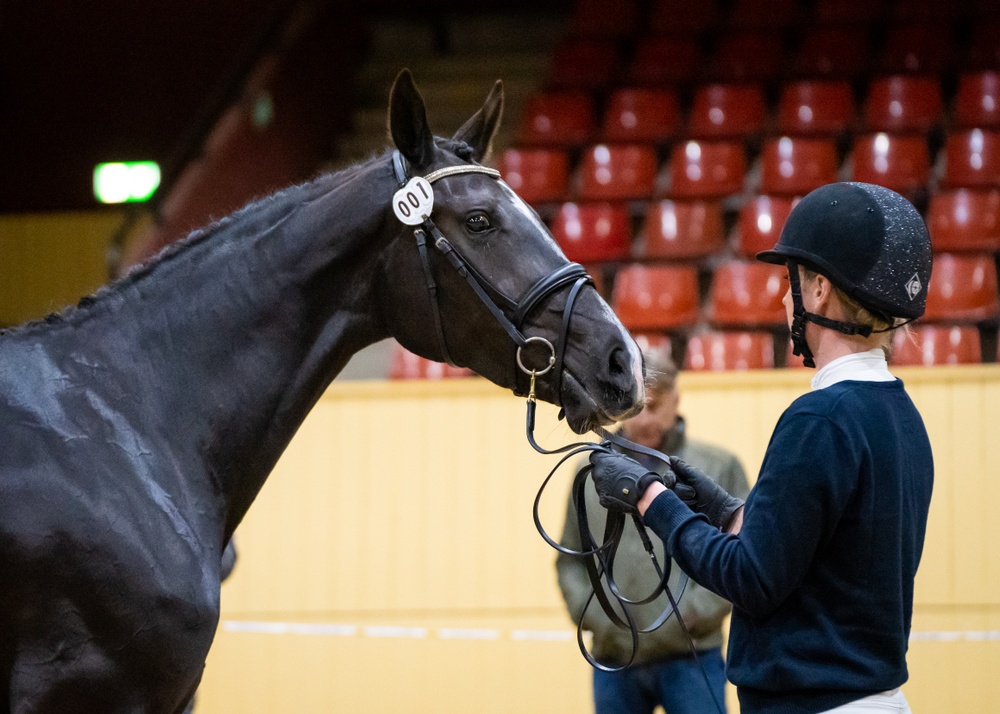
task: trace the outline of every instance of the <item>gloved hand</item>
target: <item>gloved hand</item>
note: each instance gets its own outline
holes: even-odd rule
[[[742,500],[732,496],[713,479],[698,469],[688,464],[675,456],[670,456],[670,466],[676,477],[676,482],[673,489],[677,496],[694,511],[706,515],[711,523],[721,530],[725,530],[734,515],[744,504]]]
[[[616,509],[631,513],[637,511],[637,505],[647,487],[656,480],[666,485],[664,478],[623,454],[596,450],[591,452],[590,461],[593,466],[592,477],[602,506],[609,509]],[[673,482],[672,473],[669,480]]]

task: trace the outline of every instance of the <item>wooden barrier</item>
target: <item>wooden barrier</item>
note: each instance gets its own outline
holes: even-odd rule
[[[237,533],[240,558],[233,576],[223,589],[223,617],[199,696],[198,713],[315,712],[579,712],[591,710],[589,668],[580,655],[555,582],[554,553],[535,532],[530,513],[535,491],[556,459],[535,454],[524,440],[524,402],[479,379],[444,382],[335,383],[308,418]],[[996,708],[992,677],[1000,668],[1000,548],[992,547],[991,528],[1000,493],[1000,366],[898,370],[925,418],[935,451],[937,476],[925,551],[918,579],[907,694],[915,712],[986,711]],[[739,455],[753,478],[775,422],[789,402],[807,389],[811,370],[778,370],[765,372],[681,375],[682,407],[692,435],[726,445]],[[556,479],[541,506],[549,530],[560,531],[571,473],[569,468]],[[573,438],[548,405],[539,409],[537,436],[543,444],[557,446]],[[730,691],[730,712],[738,711]]]

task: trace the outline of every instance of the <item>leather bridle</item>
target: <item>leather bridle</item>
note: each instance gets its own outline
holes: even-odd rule
[[[414,234],[424,276],[432,307],[433,322],[440,354],[446,362],[456,367],[447,345],[428,248],[428,235],[433,246],[440,252],[459,275],[464,278],[484,305],[501,325],[516,345],[515,361],[520,370],[531,378],[530,393],[534,392],[534,379],[554,369],[556,401],[561,393],[562,376],[573,307],[582,288],[593,280],[581,264],[567,263],[539,280],[519,300],[514,300],[492,285],[476,269],[447,239],[435,224],[430,215],[424,215]],[[564,306],[560,332],[556,344],[541,336],[525,336],[522,331],[524,321],[542,301],[567,285],[571,286]],[[475,164],[462,164],[440,168],[422,177],[430,184],[450,176],[473,173],[484,174],[500,181],[500,171]],[[545,364],[536,368],[526,365],[522,354],[528,346],[534,344],[549,348],[549,356]],[[400,188],[406,186],[410,178],[406,159],[397,151],[393,152],[393,170]]]

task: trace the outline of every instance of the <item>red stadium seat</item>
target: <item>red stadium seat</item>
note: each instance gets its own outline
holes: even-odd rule
[[[915,24],[892,25],[888,32],[881,62],[881,71],[888,73],[929,73],[938,75],[949,68],[956,53],[951,33],[943,29],[939,18],[931,20],[932,24],[925,21]],[[950,5],[957,5],[951,0],[943,0]],[[909,2],[898,3],[906,6]]]
[[[836,181],[838,168],[836,145],[832,139],[800,137],[794,138],[786,136],[766,141],[762,150],[760,192],[770,195],[801,196],[822,185]]]
[[[663,330],[692,325],[699,319],[699,294],[696,268],[690,266],[642,265],[628,265],[617,272],[612,295],[612,306],[624,325],[631,331],[644,331]]]
[[[978,23],[974,27],[966,63],[966,67],[970,69],[987,70],[996,70],[1000,65],[1000,19],[995,18],[988,22]]]
[[[611,95],[604,116],[602,135],[604,140],[610,142],[643,142],[658,143],[670,138],[678,131],[681,125],[681,116],[676,94],[672,91],[664,89],[640,88],[620,88]]]
[[[772,249],[778,241],[781,232],[794,204],[794,199],[787,197],[777,197],[759,196],[744,204],[740,210],[737,231],[738,235],[737,248],[740,255],[753,258],[759,252]]]
[[[720,264],[714,271],[709,299],[709,318],[713,324],[723,326],[787,326],[786,311],[782,301],[788,287],[787,270],[784,266],[752,261],[731,261]]]
[[[632,336],[640,350],[644,353],[656,351],[662,351],[669,354],[672,349],[672,345],[670,337],[666,333],[660,332],[643,332],[633,334]]]
[[[905,26],[915,24],[926,26],[936,24],[935,28],[942,34],[946,34],[943,30],[946,23],[950,23],[958,19],[963,9],[962,3],[957,3],[952,0],[907,0],[894,3],[890,19],[893,24]]]
[[[840,80],[814,81],[804,80],[787,84],[782,87],[777,114],[777,128],[781,133],[789,135],[811,135],[832,136],[847,131],[852,123],[855,111],[852,90],[849,82]]]
[[[937,77],[894,75],[875,79],[871,83],[865,104],[864,117],[866,128],[871,131],[902,132],[925,132],[942,121],[942,94]]]
[[[642,256],[648,258],[683,259],[711,255],[725,248],[725,237],[722,207],[719,202],[694,200],[682,201],[661,200],[648,204],[644,226],[644,245]]]
[[[564,203],[553,218],[551,228],[553,236],[571,261],[586,263],[629,259],[631,250],[632,230],[628,210],[624,204],[595,203]]]
[[[734,141],[689,141],[676,144],[672,148],[669,168],[670,182],[669,194],[675,198],[719,198],[742,192],[746,167],[746,160],[742,143]]]
[[[954,123],[957,128],[1000,128],[1000,72],[994,71],[979,72],[962,74],[959,78],[954,107]]]
[[[618,61],[617,50],[614,41],[598,39],[570,39],[559,44],[553,54],[549,77],[549,86],[558,89],[573,89],[596,90],[608,85],[616,77]]]
[[[855,139],[852,152],[853,180],[881,185],[901,193],[911,193],[927,184],[930,168],[929,150],[924,136],[892,136],[882,133],[859,136]]]
[[[409,351],[397,344],[393,351],[391,360],[389,378],[396,380],[428,379],[433,380],[474,376],[474,372],[468,368],[454,367],[446,363],[435,362],[419,356]]]
[[[740,138],[759,133],[764,129],[767,112],[763,90],[759,84],[712,84],[700,86],[695,90],[692,107],[689,116],[688,129],[691,137],[708,139],[725,138]]]
[[[570,31],[574,36],[619,38],[632,35],[638,30],[640,17],[637,0],[576,0],[570,22]]]
[[[580,91],[562,91],[560,92],[543,92],[530,95],[526,101],[520,132],[520,143],[526,145],[571,146],[585,143],[592,135],[595,124],[593,103],[591,98],[587,93]]]
[[[790,368],[805,369],[805,365],[801,356],[796,356],[794,353],[793,345],[790,338],[786,345],[786,351],[785,360],[786,367]]]
[[[501,154],[498,164],[502,177],[521,198],[531,204],[560,201],[566,197],[568,182],[568,158],[565,151],[556,149],[534,148],[508,149]]]
[[[714,26],[720,18],[716,0],[701,0],[694,2],[687,0],[654,0],[649,19],[649,32],[662,34],[673,33],[681,35],[690,35],[708,30]]]
[[[993,251],[1000,249],[1000,191],[976,191],[964,189],[941,190],[932,196],[926,217],[933,247],[936,252]]]
[[[977,327],[969,325],[938,325],[920,324],[910,328],[909,332],[902,330],[896,330],[893,336],[893,347],[891,363],[896,366],[924,366],[970,364],[980,363],[982,359],[980,334]]]
[[[1000,312],[998,300],[997,275],[993,254],[962,255],[942,253],[934,257],[931,279],[929,284],[926,311],[923,319],[927,321],[976,322],[994,319]]]
[[[1000,131],[986,131],[977,129],[948,134],[945,144],[945,164],[943,178],[943,184],[948,187],[985,188],[1000,187]]]
[[[702,61],[701,52],[694,38],[689,36],[655,36],[641,39],[629,64],[628,77],[631,84],[642,86],[652,86],[657,88],[690,82],[700,72]]]
[[[746,31],[722,35],[718,41],[710,68],[710,76],[721,82],[761,82],[782,74],[784,69],[784,50],[782,36],[777,32]]]
[[[728,26],[739,30],[784,29],[801,22],[800,4],[795,0],[735,0],[729,12],[727,19]]]
[[[837,79],[850,79],[861,76],[868,70],[871,51],[868,31],[863,28],[839,26],[820,26],[805,31],[798,54],[793,65],[795,72],[804,77],[819,77]]]
[[[856,0],[818,0],[814,9],[814,21],[816,26],[869,26],[882,21],[887,17],[890,3],[886,0],[869,0],[863,3]]]
[[[658,167],[656,153],[652,146],[645,144],[614,145],[600,144],[588,148],[584,153],[579,170],[580,182],[578,196],[584,200],[622,200],[650,198],[654,191]]]
[[[685,358],[685,368],[694,371],[719,371],[761,369],[769,369],[774,367],[774,349],[772,333],[763,331],[710,331],[693,335],[688,341]]]

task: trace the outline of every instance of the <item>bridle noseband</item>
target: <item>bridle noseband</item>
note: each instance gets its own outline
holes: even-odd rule
[[[455,365],[448,349],[441,318],[436,285],[431,267],[427,244],[429,234],[433,244],[460,276],[464,278],[482,302],[509,335],[517,347],[515,358],[518,368],[531,378],[529,392],[533,396],[536,377],[555,369],[557,401],[561,391],[562,375],[573,306],[583,286],[594,281],[583,266],[576,263],[568,263],[538,281],[518,300],[511,299],[492,285],[462,256],[437,227],[428,213],[413,220],[415,239],[432,307],[433,320],[440,352],[446,362]],[[540,336],[525,336],[522,331],[524,320],[545,299],[563,287],[572,284],[564,308],[557,349],[548,339]],[[462,174],[479,173],[500,180],[500,171],[475,164],[462,164],[440,168],[422,177],[429,185],[448,177]],[[526,365],[522,355],[523,350],[531,344],[538,344],[548,348],[550,354],[545,364],[537,368]],[[398,150],[393,155],[393,170],[401,191],[411,181],[406,160]]]

